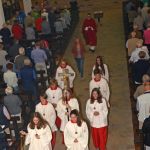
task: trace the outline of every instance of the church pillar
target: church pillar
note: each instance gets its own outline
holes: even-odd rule
[[[5,21],[3,8],[2,3],[2,1],[0,0],[0,29],[1,29],[3,24],[4,24]]]
[[[26,15],[30,12],[31,12],[32,3],[31,0],[23,0],[23,4],[25,13]]]

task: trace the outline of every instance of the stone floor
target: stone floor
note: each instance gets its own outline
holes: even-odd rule
[[[84,79],[81,80],[78,73],[75,62],[72,56],[71,51],[73,39],[71,41],[65,53],[65,57],[69,63],[77,71],[77,76],[75,82],[75,94],[79,101],[82,112],[83,117],[86,121],[85,108],[86,102],[89,97],[89,93],[88,88],[89,82],[91,79],[91,73],[92,67],[95,61],[95,57],[98,55],[102,55],[104,58],[104,62],[109,65],[110,79],[111,98],[110,100],[111,104],[111,108],[109,114],[109,130],[107,148],[109,150],[134,150],[134,141],[133,134],[132,119],[130,99],[129,90],[128,77],[126,57],[124,36],[122,16],[122,5],[121,0],[79,0],[80,12],[80,21],[74,34],[74,37],[79,36],[84,42],[81,32],[81,28],[82,22],[87,13],[90,12],[92,13],[97,10],[102,10],[104,13],[104,17],[102,20],[102,25],[98,24],[98,34],[97,32],[98,39],[98,43],[97,48],[95,53],[93,54],[86,50],[85,61]],[[56,145],[55,150],[65,150],[65,147],[61,143],[61,137],[59,133],[57,135],[57,141],[58,141]],[[90,150],[95,150],[92,143],[92,140],[90,140]]]

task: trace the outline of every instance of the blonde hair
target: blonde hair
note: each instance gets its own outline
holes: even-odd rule
[[[31,65],[31,63],[30,59],[25,59],[24,61],[24,65]]]
[[[20,47],[19,50],[19,54],[21,55],[25,55],[25,49],[22,47]]]
[[[150,81],[150,79],[149,75],[145,74],[142,76],[142,79],[143,83],[148,82]]]

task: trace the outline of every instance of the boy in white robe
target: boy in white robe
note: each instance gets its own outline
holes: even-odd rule
[[[94,79],[91,80],[89,85],[90,95],[91,97],[91,93],[94,88],[99,88],[103,97],[107,100],[109,108],[110,106],[109,102],[110,92],[109,87],[107,82],[102,76],[100,70],[94,70]]]
[[[55,108],[56,108],[58,101],[62,99],[62,89],[58,87],[57,81],[55,79],[51,79],[50,82],[50,86],[46,91],[46,93],[48,97],[47,99],[49,103],[50,102],[54,107]]]
[[[88,150],[88,129],[86,123],[80,119],[78,111],[76,109],[71,111],[70,116],[71,120],[68,122],[65,128],[64,134],[64,138],[65,144],[67,148],[67,150]]]
[[[45,94],[41,94],[40,99],[41,102],[40,103],[36,105],[36,109],[35,111],[40,113],[43,118],[48,122],[51,128],[52,132],[52,139],[51,143],[53,148],[54,148],[56,141],[56,134],[57,128],[55,124],[56,118],[56,113],[54,108],[52,104],[47,101],[47,95]]]
[[[67,62],[65,60],[61,60],[60,65],[57,69],[56,71],[56,75],[55,77],[57,81],[60,88],[63,89],[69,88],[73,89],[73,82],[75,78],[76,75],[74,71],[71,66],[67,65]]]

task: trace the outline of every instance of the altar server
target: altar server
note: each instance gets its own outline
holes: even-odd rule
[[[107,118],[108,114],[108,110],[107,106],[106,101],[102,96],[99,89],[97,88],[95,88],[92,90],[91,97],[87,102],[86,107],[86,114],[88,119],[89,119],[91,127],[92,133],[93,142],[96,149],[105,150],[106,150],[107,134],[107,129],[108,123]]]
[[[51,146],[51,142],[52,136],[50,128],[48,124],[47,123],[38,112],[35,112],[32,119],[31,120],[31,121],[28,126],[28,133],[22,132],[24,133],[21,133],[26,135],[25,145],[29,145],[29,150],[52,150]]]
[[[71,111],[71,110],[76,109],[79,111],[79,107],[78,100],[72,96],[72,92],[69,88],[68,90],[64,90],[63,92],[63,96],[62,100],[59,101],[56,108],[57,114],[60,120],[61,120],[60,125],[60,131],[64,132],[65,127],[68,122],[70,119],[69,115]]]
[[[103,60],[101,56],[97,56],[96,58],[96,62],[94,66],[93,67],[92,74],[92,78],[94,78],[94,70],[97,69],[101,70],[102,74],[102,77],[106,79],[108,82],[109,80],[109,74],[107,65],[103,63]]]
[[[55,108],[56,108],[58,101],[62,99],[62,90],[58,85],[57,80],[53,79],[51,79],[50,82],[50,86],[46,91],[46,93],[48,97],[47,99],[49,103],[50,102],[54,107]]]
[[[51,144],[52,142],[52,147],[54,148],[56,141],[56,134],[57,128],[55,124],[56,118],[56,113],[54,108],[52,104],[47,101],[47,95],[44,93],[40,95],[40,103],[36,105],[36,112],[39,112],[44,119],[48,122],[51,128],[52,132],[52,139]]]
[[[58,82],[58,84],[62,90],[63,89],[69,88],[73,89],[73,82],[75,78],[76,75],[74,71],[71,66],[70,67],[64,59],[62,61],[61,59],[60,66],[57,68],[56,73],[56,77],[55,77]]]
[[[106,79],[103,78],[100,70],[99,69],[97,70],[98,69],[94,70],[94,77],[90,82],[89,86],[90,92],[90,96],[92,91],[94,88],[99,88],[102,95],[107,101],[108,103],[109,108],[110,106],[109,102],[110,92],[109,87],[107,82]]]
[[[67,148],[67,150],[88,150],[88,129],[86,123],[80,118],[78,110],[75,109],[71,111],[70,116],[70,120],[67,124],[65,128],[64,134],[64,138],[65,144]]]

